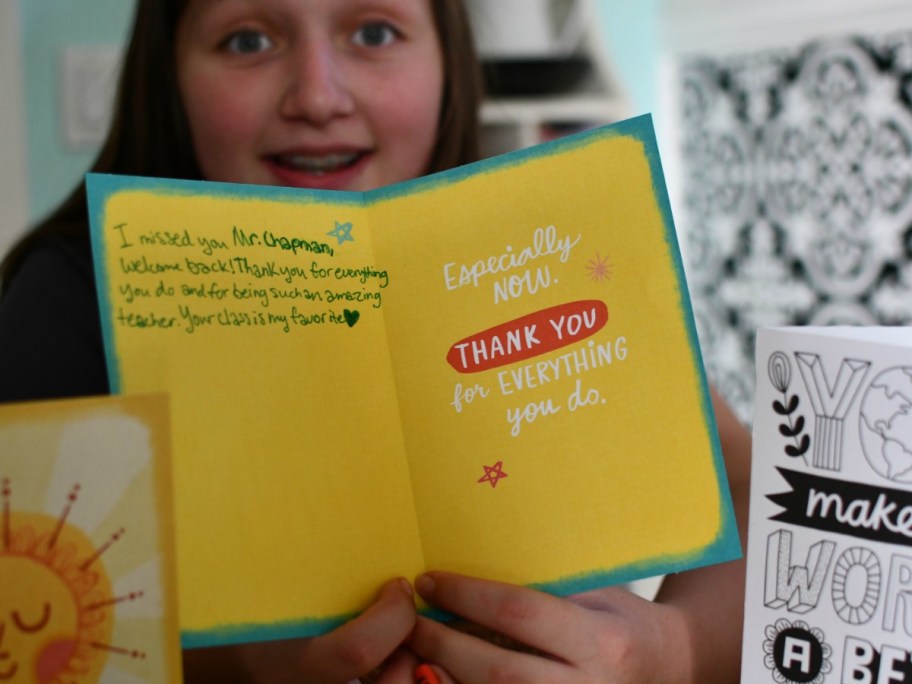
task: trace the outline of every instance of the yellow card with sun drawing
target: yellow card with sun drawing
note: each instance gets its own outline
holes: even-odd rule
[[[385,580],[437,568],[465,572],[564,594],[734,558],[740,551],[651,120],[642,117],[449,171],[364,193],[93,175],[87,178],[93,245],[111,387],[122,394],[168,391],[171,405],[181,638],[185,647],[321,634],[365,609]]]
[[[181,681],[180,650],[175,587],[167,398],[162,395],[138,396],[55,401],[0,406],[0,616],[0,680],[33,684],[92,684],[96,682],[176,683]]]

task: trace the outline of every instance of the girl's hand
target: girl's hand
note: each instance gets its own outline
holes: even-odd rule
[[[519,587],[444,573],[430,573],[416,580],[416,589],[428,602],[494,630],[538,650],[537,654],[509,651],[420,617],[408,645],[420,658],[446,669],[441,684],[456,680],[467,684],[512,681],[520,682],[681,683],[697,682],[730,683],[739,682],[744,596],[744,559],[666,576],[653,603],[620,589],[610,588],[562,599]],[[713,404],[735,512],[743,545],[747,538],[751,436],[719,396],[713,393]]]
[[[374,671],[388,663],[388,667],[376,681],[385,684],[411,683],[412,660],[403,658],[395,653],[414,627],[416,614],[411,586],[405,579],[396,579],[385,584],[374,603],[357,617],[325,635],[310,639],[295,639],[184,651],[184,673],[186,682],[213,682],[247,684],[258,682],[277,684],[306,682],[317,684],[343,684]]]
[[[530,653],[507,650],[420,616],[407,647],[422,659],[434,664],[442,683],[531,682],[668,683],[693,681],[693,659],[686,616],[672,606],[653,603],[619,588],[608,588],[564,599],[526,588],[447,573],[435,572],[420,576],[416,581],[417,591],[426,601],[531,647]]]

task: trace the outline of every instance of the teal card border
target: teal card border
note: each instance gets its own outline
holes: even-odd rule
[[[679,310],[684,318],[692,360],[700,385],[702,407],[711,443],[720,505],[720,528],[715,540],[699,551],[677,556],[665,556],[607,571],[597,571],[535,585],[540,590],[563,596],[652,576],[665,574],[741,558],[742,550],[727,482],[725,468],[682,261],[651,115],[647,114],[452,169],[366,192],[325,191],[200,181],[190,181],[87,173],[86,180],[93,252],[104,258],[104,243],[100,231],[108,198],[123,190],[142,190],[171,195],[189,195],[204,194],[238,199],[253,198],[302,204],[310,202],[362,207],[460,182],[467,179],[566,152],[617,137],[634,139],[642,144],[650,169],[654,193],[663,221],[665,237],[674,266],[679,287]],[[319,635],[347,621],[352,614],[319,620],[305,620],[268,624],[239,625],[203,631],[183,631],[181,639],[185,648]],[[114,348],[107,274],[104,269],[105,259],[96,258],[95,268],[111,392],[121,392],[121,379]],[[428,614],[443,619],[448,616],[432,609]]]

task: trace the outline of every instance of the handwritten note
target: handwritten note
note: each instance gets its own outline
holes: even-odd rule
[[[199,234],[191,238],[190,229],[134,231],[127,222],[113,226],[120,240],[110,246],[121,251],[118,264],[124,279],[118,290],[122,302],[116,311],[116,324],[141,329],[159,328],[192,334],[211,326],[241,329],[252,327],[276,327],[287,333],[307,326],[333,324],[353,326],[360,319],[360,309],[347,309],[348,305],[378,309],[382,307],[382,292],[389,284],[389,274],[372,266],[339,266],[332,261],[336,251],[326,242],[306,240],[268,230],[248,231],[231,225],[229,240],[224,239],[226,226],[217,226],[218,236]],[[303,257],[298,264],[279,263],[273,255],[277,251]],[[144,252],[146,248],[157,248],[161,256],[153,260]]]
[[[96,176],[89,177],[94,242],[111,376],[118,392],[167,390],[173,401],[181,613],[185,646],[319,633],[364,607],[384,579],[440,567],[565,593],[730,558],[739,553],[716,437],[650,122],[644,118],[445,173],[363,194]]]

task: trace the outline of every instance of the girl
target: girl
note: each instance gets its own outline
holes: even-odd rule
[[[111,130],[93,168],[93,172],[353,189],[380,186],[477,159],[479,79],[466,17],[459,0],[408,2],[269,3],[195,0],[138,0],[133,33],[127,49]],[[89,249],[85,192],[81,182],[58,210],[20,243],[0,266],[0,285],[6,294],[0,315],[0,345],[3,361],[0,401],[108,393]]]
[[[479,75],[461,0],[138,0],[135,26],[127,52],[111,132],[92,170],[97,172],[363,191],[477,159]],[[415,616],[411,586],[402,579],[389,581],[373,604],[353,621],[320,638],[185,652],[186,680],[343,682],[385,666],[379,676],[383,682],[409,681],[418,656],[439,664],[438,676],[467,682],[509,679],[520,681],[738,681],[743,570],[737,563],[670,577],[655,604],[613,588],[566,601],[521,588],[439,573],[418,578],[417,588],[426,599],[528,646],[515,652]],[[81,184],[56,212],[17,246],[0,269],[4,295],[0,303],[0,401],[108,393],[88,235],[86,199]],[[746,504],[746,439],[739,425],[720,407],[719,421],[736,503]]]

